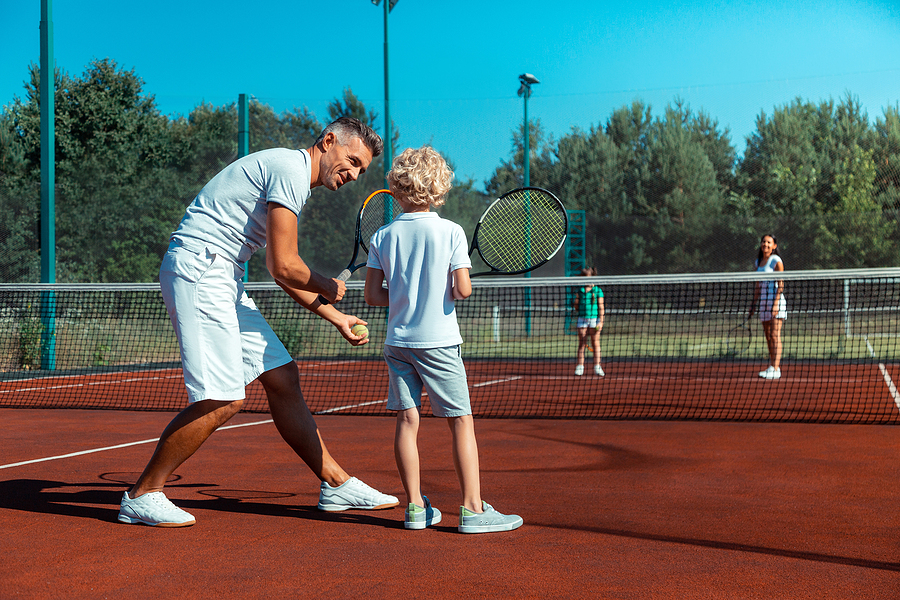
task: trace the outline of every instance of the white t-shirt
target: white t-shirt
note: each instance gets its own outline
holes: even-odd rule
[[[241,158],[227,166],[205,185],[188,207],[186,213],[172,238],[186,248],[199,252],[209,248],[238,264],[245,263],[256,250],[266,245],[267,203],[274,202],[283,205],[298,216],[310,195],[311,161],[307,151],[280,148],[260,151]]]
[[[431,212],[402,213],[394,221],[378,230],[372,237],[366,266],[384,271],[390,299],[386,345],[411,348],[438,348],[459,345],[462,341],[456,317],[455,302],[451,295],[453,271],[462,268],[471,268],[465,232],[459,225]]]

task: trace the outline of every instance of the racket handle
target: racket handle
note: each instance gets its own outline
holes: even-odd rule
[[[345,282],[348,280],[352,273],[351,269],[345,269],[335,278]],[[320,304],[329,306],[330,302],[320,294],[318,297]]]

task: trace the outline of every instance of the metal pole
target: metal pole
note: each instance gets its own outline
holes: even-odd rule
[[[238,111],[239,112],[238,119],[239,124],[238,139],[238,158],[249,155],[249,103],[247,94],[239,94]],[[249,261],[244,263],[244,269],[243,282],[249,282]]]
[[[391,0],[384,0],[384,72],[385,120],[384,160],[383,158],[385,178],[384,185],[387,189],[387,173],[390,171],[392,162],[392,125],[390,115],[389,90],[389,46],[388,42],[389,38],[389,15],[391,4]]]
[[[41,206],[40,210],[41,252],[41,283],[56,283],[55,260],[55,102],[55,66],[53,48],[52,0],[42,0],[40,31],[41,42],[40,75],[41,165]],[[42,369],[55,370],[56,363],[55,348],[55,291],[49,290],[42,293],[42,341],[41,364]]]
[[[524,155],[523,159],[524,165],[524,187],[530,187],[530,174],[529,170],[530,164],[530,135],[528,117],[528,100],[531,90],[527,85],[524,94]]]

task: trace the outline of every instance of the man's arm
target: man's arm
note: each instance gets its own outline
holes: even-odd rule
[[[280,205],[269,202],[267,217],[267,244],[266,261],[268,269],[278,285],[297,303],[334,325],[345,339],[354,345],[360,345],[368,342],[368,338],[362,338],[351,333],[350,329],[357,324],[366,324],[366,322],[354,316],[344,314],[331,305],[322,305],[317,298],[320,293],[332,302],[336,302],[342,298],[345,292],[345,284],[341,281],[328,279],[310,270],[297,253],[297,219],[295,213]]]
[[[312,292],[314,297],[320,294],[333,303],[338,301],[343,297],[346,288],[344,282],[327,278],[311,270],[298,254],[297,217],[294,213],[285,207],[275,203],[269,203],[267,214],[267,239],[266,264],[270,273],[277,283],[287,291],[288,288],[298,291]],[[307,303],[291,294],[297,302],[312,310],[311,303]]]

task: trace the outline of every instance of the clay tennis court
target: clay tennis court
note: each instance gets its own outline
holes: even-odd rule
[[[894,598],[900,596],[900,518],[898,512],[897,428],[888,425],[630,420],[627,408],[653,402],[653,388],[673,373],[639,374],[628,361],[609,365],[607,378],[578,381],[589,388],[585,396],[618,408],[609,419],[531,418],[477,420],[484,498],[500,510],[522,515],[526,524],[514,532],[471,536],[456,533],[458,490],[448,446],[449,433],[443,420],[424,418],[420,438],[424,491],[446,516],[436,528],[414,532],[403,529],[403,509],[325,513],[317,511],[318,483],[282,441],[266,414],[239,414],[175,473],[167,495],[197,518],[196,526],[172,531],[117,523],[119,499],[146,462],[171,412],[3,409],[6,433],[0,438],[0,525],[3,529],[0,598],[219,597],[451,598]],[[346,416],[334,411],[316,417],[330,450],[348,470],[382,491],[403,497],[392,453],[393,419],[387,416]],[[791,410],[840,412],[839,395],[849,393],[882,415],[899,412],[878,365],[834,366],[840,373],[796,367],[791,372],[810,393],[785,398],[796,407],[761,405],[791,421]],[[551,366],[530,373],[520,364],[503,382],[488,385],[474,364],[470,371],[476,413],[479,397],[501,393],[510,401],[541,386],[540,379],[568,377]],[[712,366],[670,364],[688,395],[692,376],[709,389]],[[709,405],[709,418],[727,418],[725,402],[710,392],[693,400],[694,409]],[[161,379],[140,383],[132,372],[125,383],[136,394],[149,394]],[[724,376],[721,386],[744,390],[744,374]],[[77,398],[75,379],[56,378],[55,383]],[[304,386],[326,374],[306,368]],[[659,418],[678,418],[660,401]],[[541,399],[571,409],[565,397]]]

